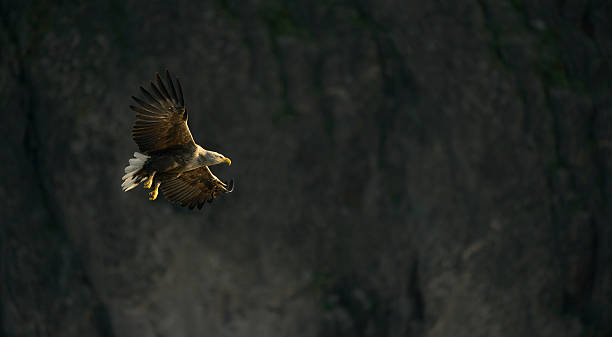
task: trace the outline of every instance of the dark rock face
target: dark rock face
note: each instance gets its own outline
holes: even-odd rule
[[[265,1],[248,2],[77,2],[52,3],[41,1],[2,3],[0,43],[1,167],[1,328],[5,336],[610,336],[612,332],[612,81],[612,7],[608,1],[509,1],[475,0],[440,2],[408,1]],[[123,194],[120,187],[123,170],[136,147],[129,136],[133,115],[127,106],[138,87],[166,68],[181,78],[190,112],[190,126],[197,143],[230,156],[233,166],[212,168],[222,179],[235,178],[236,191],[195,212],[172,206],[162,198],[150,203],[142,189]]]

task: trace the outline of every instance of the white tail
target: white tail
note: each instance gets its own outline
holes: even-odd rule
[[[122,178],[123,182],[122,184],[122,188],[124,191],[128,191],[138,186],[142,182],[148,178],[146,177],[140,177],[136,176],[136,175],[150,157],[138,152],[134,152],[134,158],[129,160],[129,165],[125,168],[124,172],[126,173]]]

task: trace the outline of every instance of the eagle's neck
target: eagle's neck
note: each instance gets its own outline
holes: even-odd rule
[[[194,157],[197,158],[200,156],[205,156],[208,151],[207,151],[203,148],[200,146],[196,144],[196,148],[195,150]]]
[[[191,159],[187,164],[185,167],[185,171],[191,170],[206,165],[201,161],[201,156],[205,156],[207,152],[207,151],[200,146],[196,144],[196,148],[192,155]]]

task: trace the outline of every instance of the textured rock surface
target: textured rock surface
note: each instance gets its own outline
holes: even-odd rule
[[[397,1],[259,1],[247,2],[71,2],[2,2],[0,43],[1,173],[1,329],[8,336],[609,336],[612,332],[612,175],[612,7],[608,1],[520,1],[467,0],[450,2]],[[166,67],[182,79],[195,140],[232,157],[233,166],[214,168],[219,177],[236,179],[237,191],[194,213],[160,200],[149,202],[141,189],[124,194],[119,187],[124,167],[136,147],[129,136],[133,115],[126,106],[138,87]]]

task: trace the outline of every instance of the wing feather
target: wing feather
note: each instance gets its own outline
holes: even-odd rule
[[[185,172],[177,177],[166,177],[162,178],[160,188],[165,197],[170,201],[192,209],[197,206],[200,210],[206,201],[210,202],[219,194],[231,192],[232,188],[228,189],[226,184],[222,182],[212,173],[208,167],[204,166],[196,169]]]
[[[163,94],[164,97],[163,98],[170,103],[175,103],[171,101],[173,100],[172,99],[165,86],[164,85],[164,84],[160,77],[159,73],[156,73],[156,77],[157,83],[159,88]]]
[[[173,98],[157,72],[156,77],[157,85],[151,81],[150,86],[153,94],[141,86],[140,89],[143,98],[131,96],[138,105],[129,107],[136,113],[136,120],[133,125],[132,132],[132,136],[142,153],[147,153],[175,146],[196,146],[187,124],[187,111],[184,105],[182,90],[177,78],[178,89],[180,96],[177,96],[172,79],[167,69],[166,74],[168,84],[172,92]]]
[[[150,86],[154,93],[158,98],[158,103],[162,105],[162,106],[166,106],[166,102],[165,104],[166,99],[154,83],[151,80],[150,85]]]
[[[159,103],[157,99],[152,96],[150,92],[143,88],[145,87],[140,86],[140,89],[143,94],[149,101],[150,102],[158,105],[158,107],[163,108],[163,106]]]
[[[156,111],[157,109],[151,105],[146,102],[135,96],[131,96],[132,98],[133,99],[144,108],[150,111]]]
[[[140,106],[141,107],[130,105],[129,107],[135,112],[142,114],[146,116],[160,118],[164,118],[161,116],[156,116],[156,114],[155,109],[152,109]]]
[[[167,82],[168,82],[172,92],[172,97],[175,104],[178,104],[179,101],[177,95],[175,88],[171,79],[171,77],[168,70],[166,70],[166,76]],[[178,82],[178,79],[177,80]]]
[[[182,106],[184,106],[184,102],[182,88],[181,84],[178,77],[177,76],[176,80],[179,93],[179,100],[178,104]]]

